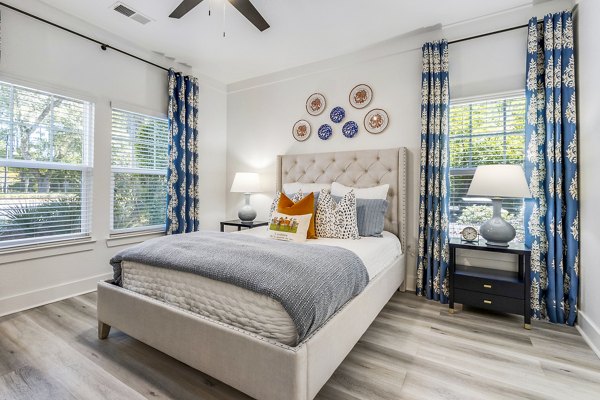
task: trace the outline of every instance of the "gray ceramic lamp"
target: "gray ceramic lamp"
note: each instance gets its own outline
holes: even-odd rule
[[[468,191],[467,196],[488,197],[492,198],[493,211],[493,215],[491,219],[483,223],[480,228],[480,235],[487,240],[487,245],[493,246],[508,247],[510,241],[514,239],[516,235],[515,228],[501,217],[502,198],[530,198],[531,194],[522,167],[517,165],[485,165],[477,167]]]
[[[230,192],[244,193],[245,199],[245,204],[238,212],[239,219],[244,222],[251,222],[256,218],[257,214],[250,204],[250,194],[260,191],[260,186],[259,175],[256,173],[238,172],[235,176]]]

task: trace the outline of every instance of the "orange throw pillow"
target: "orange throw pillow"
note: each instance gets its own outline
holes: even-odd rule
[[[310,192],[307,196],[295,203],[282,192],[278,204],[277,212],[289,215],[301,215],[312,214],[307,234],[307,239],[317,239],[314,221],[314,193]]]

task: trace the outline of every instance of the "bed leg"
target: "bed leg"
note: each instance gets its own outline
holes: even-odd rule
[[[398,289],[398,291],[403,292],[405,292],[406,288],[406,282],[404,281]]]
[[[111,326],[100,321],[98,321],[98,338],[101,340],[106,339],[108,336],[110,332]]]

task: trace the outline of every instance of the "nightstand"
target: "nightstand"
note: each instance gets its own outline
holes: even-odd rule
[[[449,312],[454,313],[454,302],[490,310],[520,315],[524,315],[524,329],[531,329],[530,304],[530,290],[531,250],[522,243],[510,243],[510,247],[496,247],[486,245],[483,240],[471,243],[456,239],[451,239],[449,246],[449,281],[450,285]],[[518,259],[518,271],[513,272],[474,266],[456,265],[456,249],[464,249],[495,253],[516,254]]]
[[[224,227],[227,226],[233,226],[237,227],[238,232],[239,231],[243,228],[247,228],[249,229],[262,226],[267,226],[269,222],[265,221],[257,221],[245,222],[238,219],[234,220],[224,221],[220,222],[220,231],[224,233]]]

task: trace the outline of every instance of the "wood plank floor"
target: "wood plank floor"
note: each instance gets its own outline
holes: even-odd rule
[[[396,399],[600,399],[600,361],[586,345],[575,329],[534,321],[532,331],[522,330],[522,319],[515,316],[489,314],[469,308],[450,316],[446,307],[417,297],[411,293],[397,293],[318,395],[320,400]],[[96,293],[92,293],[0,318],[0,399],[193,399],[211,400],[249,399],[245,395],[113,329],[107,340],[99,341],[96,335]]]

